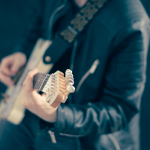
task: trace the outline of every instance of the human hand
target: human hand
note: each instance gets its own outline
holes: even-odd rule
[[[13,76],[17,73],[21,66],[22,67],[26,62],[26,58],[25,54],[24,54],[20,52],[17,52],[13,54],[5,57],[1,60],[0,67],[0,81],[6,85],[6,86],[10,86],[14,85],[14,83],[12,79],[10,78]]]
[[[46,96],[45,94],[41,95],[36,92],[37,91],[33,89],[33,80],[34,74],[35,76],[38,72],[38,69],[34,69],[34,70],[29,72],[23,84],[22,97],[22,104],[30,111],[44,120],[50,122],[56,122],[57,116],[57,108],[54,108],[49,105],[46,101]]]

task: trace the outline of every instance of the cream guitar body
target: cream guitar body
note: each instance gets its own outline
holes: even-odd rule
[[[1,100],[0,107],[0,119],[6,119],[10,122],[14,124],[19,124],[22,120],[24,117],[25,108],[22,106],[21,101],[21,94],[22,84],[28,72],[32,70],[36,67],[38,68],[40,73],[48,73],[51,69],[53,66],[53,64],[49,64],[47,65],[43,63],[43,61],[42,57],[47,49],[51,44],[53,42],[46,40],[48,41],[42,40],[44,39],[39,39],[36,44],[31,55],[25,68],[22,74],[17,83],[14,87],[11,87],[6,90],[4,98],[6,100]]]

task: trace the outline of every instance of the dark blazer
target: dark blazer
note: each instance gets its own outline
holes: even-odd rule
[[[130,129],[133,129],[132,118],[137,115],[140,109],[140,103],[146,79],[145,73],[146,71],[146,61],[150,35],[150,24],[149,19],[144,9],[139,0],[108,0],[100,11],[75,42],[73,50],[72,61],[72,66],[75,82],[76,91],[72,96],[72,101],[67,105],[62,103],[58,108],[58,116],[56,124],[52,130],[65,136],[73,136],[80,140],[80,144],[83,149],[98,150],[103,149],[116,150],[131,150],[136,149],[132,138]],[[43,0],[39,2],[39,5],[32,11],[34,12],[28,27],[22,39],[14,51],[21,51],[29,55],[30,52],[38,37],[49,38],[54,40],[53,32],[53,28],[57,20],[70,9],[70,2],[65,0]],[[51,63],[55,62],[55,56],[54,56]],[[49,55],[54,52],[49,51]]]

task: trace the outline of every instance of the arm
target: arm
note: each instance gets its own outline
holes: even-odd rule
[[[117,36],[114,40],[115,50],[115,54],[112,58],[108,66],[108,69],[104,77],[105,83],[103,87],[103,97],[94,103],[89,102],[89,103],[82,105],[77,105],[73,104],[69,105],[61,104],[58,109],[54,109],[45,104],[45,100],[40,97],[32,88],[32,78],[34,74],[31,72],[32,77],[28,76],[25,82],[24,86],[24,90],[22,98],[22,102],[25,107],[34,113],[41,118],[41,127],[48,129],[47,126],[49,126],[52,131],[66,134],[80,136],[84,136],[90,134],[102,134],[111,133],[119,130],[123,128],[131,119],[134,115],[138,113],[140,104],[140,100],[143,92],[145,82],[146,60],[147,53],[149,42],[149,25],[140,26],[140,22],[122,30]],[[53,129],[50,123],[46,122],[55,122]],[[30,87],[30,90],[27,89]]]
[[[28,19],[29,17],[28,21],[29,20],[26,27],[23,31],[21,35],[21,37],[19,41],[18,40],[18,45],[14,48],[13,53],[17,52],[21,52],[25,54],[28,58],[37,40],[40,36],[41,27],[42,21],[42,16],[43,2],[40,0],[39,0],[37,1],[35,6],[32,6],[34,4],[31,4],[31,7],[32,8],[28,9],[32,11],[29,13]]]
[[[27,58],[28,58],[35,43],[38,37],[40,36],[41,20],[42,11],[39,9],[42,8],[38,1],[37,2],[36,10],[32,8],[32,13],[31,13],[28,25],[21,38],[14,50],[13,49],[13,54],[12,54],[8,56],[4,57],[0,63],[0,81],[4,83],[5,85],[10,86],[14,85],[14,83],[11,78],[11,77],[15,75],[21,66],[22,67],[26,62]],[[40,6],[40,8],[37,7]]]
[[[113,56],[109,64],[108,69],[105,76],[105,83],[103,89],[103,95],[102,99],[99,99],[99,102],[93,103],[88,103],[84,105],[75,105],[73,104],[68,106],[62,103],[58,108],[57,115],[57,120],[54,128],[50,129],[56,132],[63,133],[67,134],[80,136],[84,136],[88,134],[102,134],[111,133],[119,130],[126,126],[133,116],[138,113],[139,110],[141,97],[144,89],[145,79],[146,66],[146,62],[147,52],[149,44],[149,24],[145,23],[145,24],[141,26],[141,22],[138,22],[127,28],[124,28],[116,37],[114,41],[115,51],[116,54]],[[41,123],[41,127],[44,128],[45,124],[42,120]]]

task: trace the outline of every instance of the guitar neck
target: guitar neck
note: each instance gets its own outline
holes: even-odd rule
[[[49,74],[43,73],[38,73],[34,76],[33,81],[33,88],[38,90],[41,91],[42,91],[48,80],[50,76]]]
[[[55,108],[59,106],[62,101],[63,103],[67,100],[69,93],[73,93],[75,90],[74,85],[73,87],[74,82],[73,75],[72,76],[72,71],[68,69],[67,71],[66,69],[65,75],[61,72],[60,71],[56,71],[56,72],[49,75],[50,74],[40,73],[36,74],[33,79],[33,88],[43,92],[46,93],[46,100],[49,104],[50,105]]]

